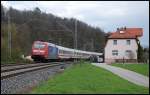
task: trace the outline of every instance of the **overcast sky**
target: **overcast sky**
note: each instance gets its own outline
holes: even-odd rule
[[[132,27],[143,28],[144,32],[143,36],[140,38],[141,44],[145,46],[149,46],[149,1],[2,1],[0,2],[4,5],[2,6],[8,7],[12,6],[14,8],[20,10],[24,10],[24,9],[28,10],[32,10],[36,7],[38,7],[40,8],[42,12],[51,13],[58,16],[62,17],[73,18],[71,17],[76,18],[90,25],[99,27],[105,31],[106,32],[113,32],[119,27],[124,27],[124,26],[132,28]]]

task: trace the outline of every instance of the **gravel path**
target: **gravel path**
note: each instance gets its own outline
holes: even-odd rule
[[[145,87],[149,87],[149,77],[145,76],[135,72],[125,69],[118,67],[108,65],[104,63],[99,64],[101,63],[92,63],[93,65],[104,68],[105,69],[112,72],[113,73],[129,81],[135,84],[140,85]]]
[[[47,80],[54,75],[60,70],[61,66],[54,66],[56,67],[51,67],[44,69],[39,70],[26,73],[13,77],[12,77],[5,79],[1,80],[1,94],[14,94],[19,93],[17,94],[24,93],[28,93],[30,89],[31,88],[37,85],[43,81]],[[71,64],[66,64],[65,67],[67,67],[71,66]]]

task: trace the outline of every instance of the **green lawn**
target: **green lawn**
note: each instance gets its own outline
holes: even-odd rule
[[[133,84],[115,75],[110,72],[98,67],[92,65],[87,63],[84,63],[86,64],[72,66],[72,67],[65,70],[64,73],[58,74],[52,78],[47,81],[40,84],[40,85],[33,89],[31,93],[34,94],[38,94],[36,93],[43,94],[54,94],[58,93],[62,94],[69,93],[73,94],[84,93],[122,93],[149,93],[149,88],[147,88]]]
[[[115,63],[111,64],[111,65],[120,67],[131,70],[144,75],[149,76],[149,64],[116,64]]]

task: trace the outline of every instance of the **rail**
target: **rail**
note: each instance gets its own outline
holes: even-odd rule
[[[40,63],[36,64],[30,64],[26,65],[28,64],[25,65],[21,64],[23,65],[18,64],[20,65],[10,66],[1,67],[1,79],[4,79],[15,76],[26,73],[27,72],[35,71],[38,70],[50,67],[59,66],[64,65],[69,63],[67,62],[63,62],[65,63],[59,62],[55,62],[51,63],[47,63],[45,64],[46,63],[42,63],[38,64]]]

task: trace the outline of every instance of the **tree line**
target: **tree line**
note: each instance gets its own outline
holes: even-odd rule
[[[21,11],[13,8],[11,7],[8,9],[1,5],[1,60],[8,60],[7,55],[8,57],[8,31],[11,32],[11,45],[12,49],[11,54],[12,52],[12,58],[10,59],[15,59],[19,58],[22,54],[26,55],[30,55],[33,42],[39,40],[46,41],[50,41],[51,43],[55,43],[55,44],[70,48],[74,48],[75,46],[75,40],[74,42],[75,36],[75,22],[77,22],[77,49],[82,50],[88,51],[103,52],[104,48],[105,40],[105,33],[102,29],[98,27],[94,27],[74,18],[64,18],[56,16],[50,13],[46,13],[41,11],[38,7],[34,8],[34,10],[25,10]]]

